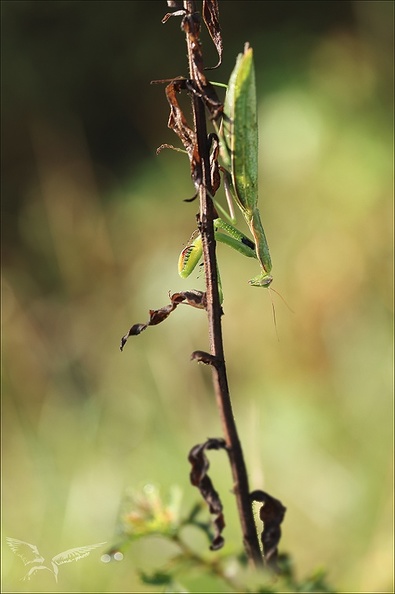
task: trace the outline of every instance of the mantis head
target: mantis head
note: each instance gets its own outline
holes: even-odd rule
[[[251,286],[261,287],[268,288],[272,282],[273,281],[273,277],[268,274],[260,274],[253,278],[248,281]]]

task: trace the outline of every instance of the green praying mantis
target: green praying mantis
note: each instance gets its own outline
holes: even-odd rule
[[[235,67],[229,79],[224,106],[224,113],[218,134],[220,143],[220,154],[224,165],[223,170],[224,187],[229,207],[231,219],[234,223],[233,199],[240,209],[253,237],[253,241],[232,225],[219,217],[214,220],[215,239],[226,244],[245,256],[258,259],[261,270],[260,274],[248,281],[250,285],[260,287],[269,287],[273,279],[270,274],[272,266],[268,245],[257,205],[258,193],[258,135],[255,78],[252,48],[247,43],[243,53],[238,55]],[[180,254],[178,268],[181,278],[188,278],[202,257],[202,240],[199,234]]]

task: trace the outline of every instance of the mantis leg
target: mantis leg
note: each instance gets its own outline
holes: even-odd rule
[[[215,239],[227,245],[247,257],[256,258],[255,245],[251,240],[233,226],[219,218],[214,221]],[[179,273],[182,278],[187,278],[192,272],[200,261],[202,254],[202,240],[199,234],[194,241],[183,249],[179,257],[178,266]],[[218,231],[219,229],[229,234]]]
[[[269,274],[272,268],[271,259],[268,244],[263,227],[261,220],[260,215],[258,208],[255,208],[252,213],[251,219],[249,225],[250,229],[255,241],[257,256],[261,266],[265,273]]]
[[[256,258],[260,259],[257,255],[255,245],[248,237],[231,225],[219,218],[214,220],[215,239],[225,244],[247,257]],[[202,239],[199,234],[192,243],[183,249],[179,257],[178,266],[179,275],[183,278],[187,278],[193,271],[199,262],[202,256]],[[271,267],[270,256],[264,252],[264,257],[269,270],[263,269],[262,273],[249,281],[249,285],[261,287],[268,287],[272,281],[272,277],[269,274]],[[257,236],[262,244],[262,233],[265,240],[263,229],[256,227]],[[220,286],[220,276],[218,270],[219,288]],[[221,287],[220,292],[222,293]]]

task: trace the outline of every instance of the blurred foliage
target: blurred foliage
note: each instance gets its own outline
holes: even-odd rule
[[[167,322],[130,341],[121,356],[118,342],[131,324],[146,319],[148,310],[167,304],[168,292],[203,287],[203,277],[182,281],[177,274],[177,257],[195,227],[196,204],[181,201],[194,193],[186,157],[167,151],[155,156],[157,145],[177,140],[167,127],[168,108],[161,85],[149,86],[151,80],[186,74],[185,44],[176,18],[162,25],[166,2],[1,2],[2,17],[3,487],[3,535],[35,543],[46,558],[71,547],[113,539],[125,492],[155,481],[164,492],[176,483],[184,493],[186,515],[196,496],[189,484],[187,454],[193,444],[220,433],[208,368],[188,362],[191,351],[208,348],[203,312],[180,306]],[[274,328],[269,293],[250,288],[246,282],[255,272],[254,264],[221,246],[218,250],[225,298],[224,338],[231,391],[253,489],[265,488],[287,505],[280,550],[291,553],[299,579],[324,566],[337,591],[392,592],[393,460],[392,445],[393,233],[393,6],[391,2],[220,2],[225,53],[223,66],[211,76],[225,82],[246,40],[254,49],[260,110],[260,208],[273,259],[274,285],[296,313],[290,313],[274,293],[279,341]],[[58,582],[63,591],[152,591],[152,585],[141,585],[137,570],[151,576],[175,549],[152,537],[131,543],[121,563],[100,563],[95,551],[80,563],[63,565]],[[210,470],[222,495],[227,521],[224,554],[236,554],[241,541],[228,468],[213,456]],[[8,548],[3,555],[3,591],[54,591],[53,577],[44,575],[25,583],[22,562]],[[203,35],[207,65],[216,63],[215,52],[207,35]],[[213,579],[202,576],[194,582],[195,590],[213,590]],[[193,536],[194,547],[206,547],[204,536]]]
[[[210,522],[202,521],[199,517],[204,506],[202,502],[194,505],[184,518],[181,513],[181,492],[174,487],[170,493],[168,504],[164,501],[162,495],[154,485],[147,484],[141,492],[133,492],[125,502],[125,512],[121,515],[120,541],[101,558],[105,562],[123,559],[123,554],[132,541],[156,535],[171,541],[175,545],[173,553],[162,568],[150,572],[138,571],[141,581],[152,586],[164,588],[164,592],[180,592],[199,591],[195,580],[207,576],[212,576],[215,591],[224,591],[249,592],[335,592],[326,582],[324,571],[317,571],[299,583],[296,579],[290,556],[282,555],[279,561],[279,572],[273,572],[267,569],[257,572],[250,569],[244,550],[237,555],[231,550],[214,557],[206,550],[206,554],[197,553],[193,546],[196,542],[196,529],[205,535],[210,543],[214,542]],[[185,532],[188,527],[195,530],[185,538]]]

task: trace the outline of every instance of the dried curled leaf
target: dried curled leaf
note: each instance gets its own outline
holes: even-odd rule
[[[251,500],[254,501],[262,502],[263,504],[260,510],[260,518],[263,523],[263,529],[261,537],[265,562],[266,566],[279,573],[278,562],[278,546],[281,536],[281,530],[280,526],[284,518],[286,509],[281,502],[265,492],[257,489],[250,494]]]
[[[170,113],[168,123],[168,127],[174,131],[181,141],[188,155],[190,163],[191,177],[197,191],[202,183],[202,170],[201,159],[197,144],[196,133],[190,128],[178,102],[177,95],[183,89],[185,89],[186,81],[182,80],[175,80],[166,86],[165,91],[170,108]]]
[[[221,31],[219,21],[219,15],[218,0],[203,0],[203,18],[211,38],[217,50],[218,56],[218,63],[213,67],[206,69],[216,69],[221,65],[223,48]]]
[[[191,484],[199,489],[209,508],[210,513],[216,516],[213,521],[215,533],[210,549],[215,550],[222,548],[224,541],[222,534],[225,524],[224,517],[222,512],[223,506],[218,494],[214,488],[211,480],[207,474],[209,467],[209,462],[204,452],[209,449],[226,449],[226,443],[224,439],[220,438],[209,438],[205,443],[194,446],[190,451],[188,459],[192,466],[190,477]]]
[[[204,72],[203,56],[199,37],[200,33],[200,15],[196,12],[190,12],[184,8],[171,13],[167,13],[162,20],[163,24],[173,16],[182,16],[181,28],[186,34],[188,38],[188,46],[192,53],[190,65],[191,69],[188,90],[200,96],[206,105],[213,119],[217,119],[222,114],[223,106],[217,95],[214,87],[207,79]],[[203,18],[208,30],[217,50],[219,57],[218,63],[214,68],[220,65],[222,58],[222,40],[219,23],[219,17],[218,4],[217,0],[205,0],[203,3]],[[177,8],[178,4],[172,4],[172,7]]]
[[[218,161],[219,151],[219,140],[217,134],[211,133],[208,138],[210,145],[210,169],[211,191],[211,195],[214,196],[219,188],[221,181],[220,170]]]
[[[181,8],[182,4],[182,2],[177,0],[167,0],[167,4],[169,8],[174,8],[179,9],[171,13],[166,13],[164,17],[163,17],[161,21],[163,24],[166,23],[169,18],[173,16],[184,16],[185,14],[185,9]]]
[[[198,146],[196,132],[189,126],[180,106],[176,95],[185,89],[189,94],[201,98],[208,110],[212,119],[217,119],[223,114],[223,105],[217,95],[215,88],[207,79],[204,73],[203,55],[199,37],[200,33],[200,14],[184,8],[166,14],[161,21],[165,23],[172,16],[182,16],[181,27],[187,37],[190,56],[190,75],[189,79],[178,77],[171,79],[165,90],[166,95],[170,108],[168,127],[176,133],[189,157],[191,176],[197,193],[190,200],[195,198],[203,181],[203,172],[200,152]],[[218,10],[217,0],[206,0],[203,4],[203,18],[219,54],[218,66],[221,62],[222,48],[222,40],[219,27]],[[219,185],[218,172],[212,170],[212,188]],[[176,3],[171,3],[171,7],[176,8],[180,5]],[[151,81],[157,83],[166,81]],[[218,164],[214,165],[218,170]]]
[[[203,363],[207,365],[211,365],[215,366],[218,362],[218,358],[204,351],[196,350],[198,351],[194,351],[191,355],[191,360],[195,360],[199,362]]]
[[[133,325],[125,335],[121,338],[120,350],[122,351],[129,337],[138,335],[148,327],[156,325],[164,321],[179,304],[183,303],[199,309],[206,309],[207,303],[206,293],[201,291],[193,290],[176,293],[170,296],[171,303],[157,310],[149,310],[149,321],[146,323],[141,323]]]
[[[177,304],[184,302],[192,307],[199,309],[207,309],[207,297],[206,293],[198,290],[188,290],[179,293],[175,293],[170,297],[172,302],[177,302]]]
[[[186,90],[201,97],[208,108],[213,118],[217,118],[222,112],[223,107],[217,96],[213,86],[207,80],[204,74],[200,74],[198,83],[190,81],[180,78],[171,81],[165,88],[166,97],[170,107],[170,113],[168,121],[168,127],[176,133],[183,145],[189,159],[191,175],[197,193],[200,186],[203,182],[203,178],[201,158],[198,147],[196,133],[189,125],[180,106],[177,96],[182,90]],[[215,177],[215,182],[211,185],[216,188],[212,193],[214,194],[219,185],[219,172],[213,173],[213,169],[218,169],[217,159],[218,155],[218,148],[214,147],[214,155],[211,159],[212,179]],[[163,148],[171,148],[181,151],[170,145],[161,145],[158,152]]]
[[[215,88],[208,80],[204,73],[203,55],[199,38],[200,28],[200,23],[196,16],[196,12],[193,15],[185,16],[182,22],[182,28],[189,39],[188,46],[192,54],[190,78],[186,83],[186,87],[189,92],[194,94],[201,98],[209,111],[211,118],[215,120],[223,114],[223,105],[217,95]]]

